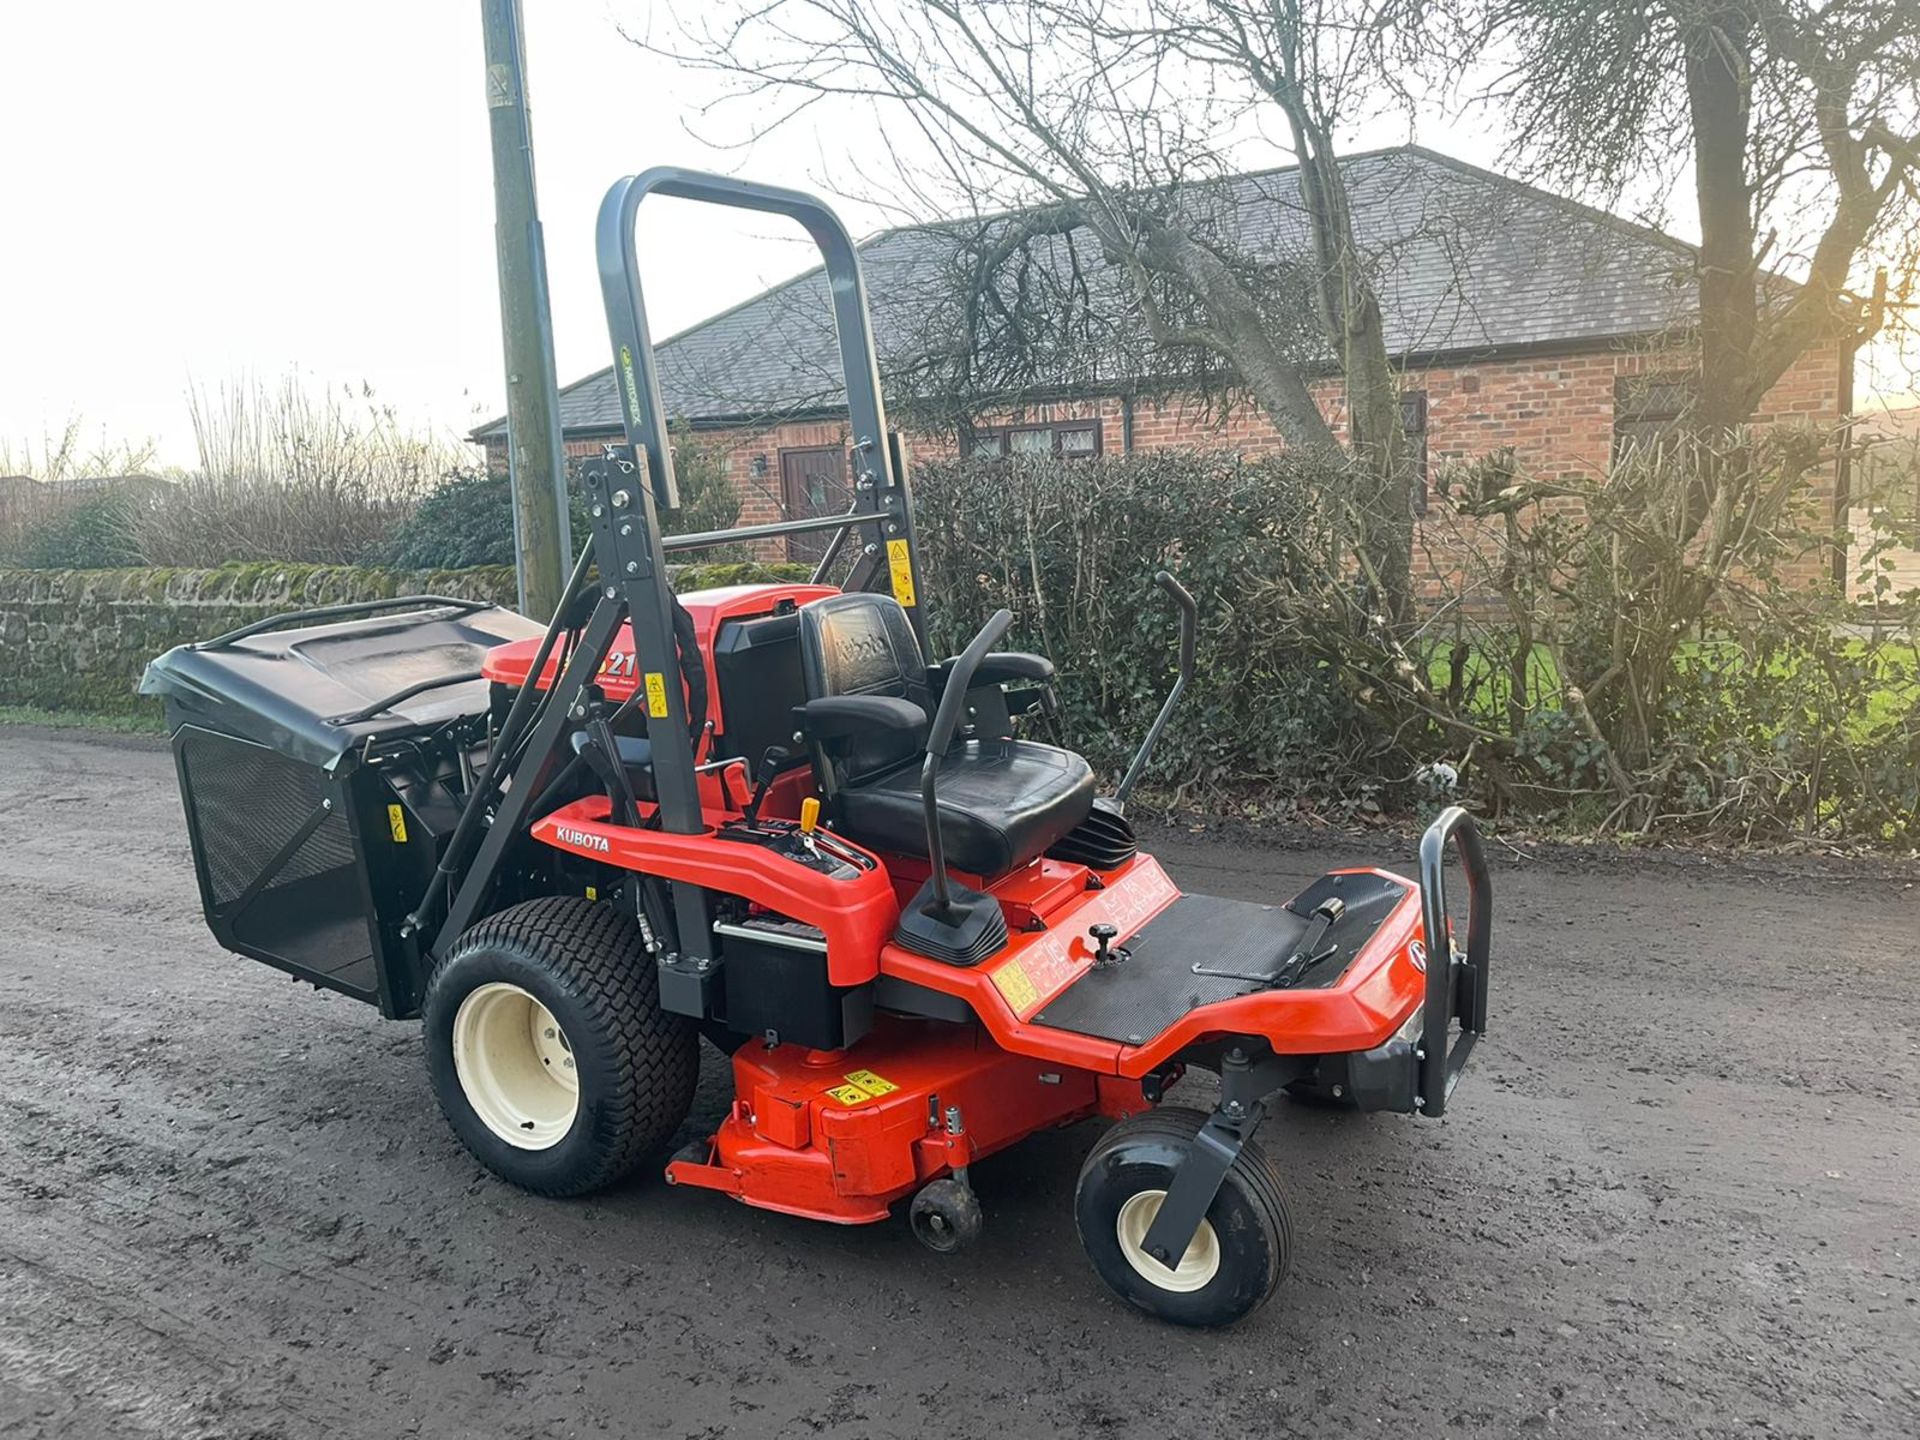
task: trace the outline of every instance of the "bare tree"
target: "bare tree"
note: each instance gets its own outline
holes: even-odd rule
[[[756,107],[749,137],[825,102],[868,107],[891,163],[881,189],[938,212],[969,211],[978,217],[950,358],[973,367],[987,333],[1019,347],[1072,345],[1074,322],[1097,327],[1091,301],[1099,285],[1117,285],[1163,363],[1226,373],[1291,445],[1333,452],[1340,444],[1312,394],[1312,377],[1330,363],[1345,377],[1353,548],[1382,607],[1396,619],[1408,613],[1413,481],[1384,327],[1367,256],[1358,247],[1335,132],[1396,99],[1391,49],[1416,11],[1409,0],[725,0],[718,6],[688,4],[672,35],[629,34],[636,42],[737,81],[730,101]],[[1274,126],[1298,162],[1297,195],[1311,241],[1290,282],[1244,244],[1235,159]],[[1309,298],[1317,334],[1288,322],[1274,298]],[[986,360],[998,382],[1025,370]],[[904,119],[910,139],[893,144],[888,126]],[[1048,306],[1034,306],[1030,283],[1042,279]]]
[[[1722,433],[1746,422],[1781,375],[1813,346],[1860,344],[1903,315],[1920,268],[1920,7],[1911,0],[1497,0],[1482,13],[1482,36],[1514,47],[1518,62],[1482,92],[1508,112],[1514,132],[1546,172],[1608,193],[1670,188],[1690,161],[1701,242],[1698,258],[1700,387],[1696,418],[1705,433]]]

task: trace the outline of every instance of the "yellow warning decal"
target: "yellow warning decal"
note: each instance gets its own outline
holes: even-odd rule
[[[636,374],[630,347],[622,345],[619,352],[628,408],[628,417],[633,424],[637,426],[643,423],[643,413],[638,392]]]
[[[842,1105],[855,1106],[869,1102],[874,1097],[855,1085],[849,1084],[828,1089],[827,1094]]]
[[[992,980],[1010,1007],[1017,1015],[1022,1014],[1039,1001],[1039,995],[1035,984],[1016,958],[1006,962],[992,974]]]
[[[400,844],[407,844],[408,837],[403,806],[397,803],[390,803],[387,807],[391,836],[394,842]]]
[[[900,1087],[869,1070],[862,1069],[845,1074],[844,1079],[871,1097],[879,1098],[896,1091]]]
[[[599,898],[599,893],[596,886],[589,885],[585,887],[584,896],[591,901],[597,901]]]
[[[668,703],[664,675],[660,672],[646,672],[645,683],[647,696],[648,714],[655,718],[665,718],[668,714]]]
[[[916,603],[912,566],[908,542],[903,538],[887,540],[887,549],[893,595],[902,607],[913,607]]]

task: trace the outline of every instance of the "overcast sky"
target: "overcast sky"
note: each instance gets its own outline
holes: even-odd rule
[[[77,413],[94,434],[159,440],[164,463],[193,459],[183,393],[190,380],[213,386],[248,371],[272,379],[294,366],[317,382],[365,382],[416,421],[462,432],[499,409],[502,388],[479,8],[475,0],[345,0],[302,6],[261,0],[79,0],[34,4],[0,5],[0,198],[0,440],[35,445]],[[716,83],[643,54],[616,35],[612,17],[641,18],[647,0],[525,0],[539,196],[547,238],[561,382],[608,363],[590,234],[597,203],[612,179],[656,163],[683,163],[792,184],[857,184],[843,156],[860,138],[796,127],[746,153],[708,149],[682,123]],[[774,223],[664,200],[642,211],[643,257],[655,334],[662,337],[811,263],[810,246]],[[1421,142],[1480,164],[1502,162],[1486,126],[1426,125]],[[839,202],[857,235],[880,228],[893,218],[867,205]],[[1403,131],[1349,137],[1360,144],[1395,144]]]

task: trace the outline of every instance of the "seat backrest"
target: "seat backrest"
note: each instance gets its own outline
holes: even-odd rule
[[[815,601],[800,609],[800,634],[803,670],[808,699],[836,695],[871,695],[904,698],[927,710],[931,701],[923,653],[903,608],[889,595],[856,591]],[[882,731],[852,739],[836,757],[841,783],[852,783],[892,768],[924,752],[927,737],[921,732]]]

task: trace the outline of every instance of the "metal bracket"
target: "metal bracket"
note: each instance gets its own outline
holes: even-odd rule
[[[1264,1098],[1298,1075],[1299,1057],[1266,1055],[1256,1058],[1238,1044],[1228,1049],[1220,1062],[1221,1100],[1195,1137],[1174,1175],[1166,1196],[1142,1243],[1147,1254],[1170,1268],[1177,1266],[1199,1229],[1230,1168],[1264,1116]]]

